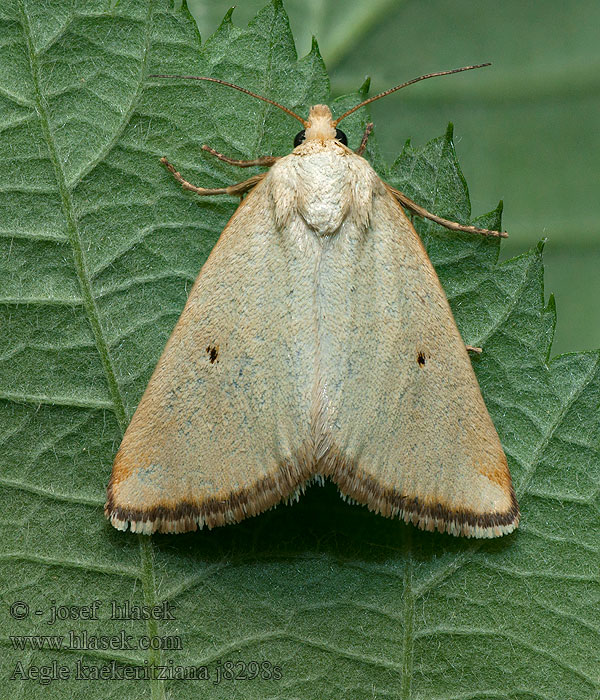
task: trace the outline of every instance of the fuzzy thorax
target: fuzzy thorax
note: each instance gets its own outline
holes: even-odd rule
[[[336,129],[333,123],[333,118],[329,106],[318,104],[311,107],[305,131],[305,140],[315,139],[326,140],[336,139]]]

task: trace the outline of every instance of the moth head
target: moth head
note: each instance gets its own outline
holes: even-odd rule
[[[347,138],[345,133],[336,127],[329,107],[325,105],[319,104],[311,107],[308,119],[303,130],[297,134],[294,140],[294,148],[306,141],[317,139],[323,141],[332,140],[336,140],[347,146]]]

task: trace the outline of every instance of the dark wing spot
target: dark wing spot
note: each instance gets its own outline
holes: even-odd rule
[[[218,346],[209,346],[211,345],[207,346],[206,351],[209,356],[209,360],[211,364],[218,362],[218,358],[219,348]]]
[[[417,357],[417,361],[420,366],[424,366],[426,364],[426,360],[425,355],[423,351],[419,351]]]

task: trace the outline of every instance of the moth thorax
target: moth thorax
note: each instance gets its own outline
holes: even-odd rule
[[[328,106],[319,104],[311,107],[308,119],[308,124],[305,130],[305,140],[315,139],[328,140],[336,139],[336,129],[333,123],[332,115]]]

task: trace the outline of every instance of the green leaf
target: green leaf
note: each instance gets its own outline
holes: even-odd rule
[[[204,186],[224,186],[240,179],[239,171],[200,150],[204,142],[236,158],[289,152],[298,125],[278,110],[221,86],[147,78],[156,72],[212,75],[244,85],[305,114],[309,104],[328,100],[328,80],[317,48],[298,62],[282,3],[269,3],[246,30],[234,25],[230,15],[202,48],[188,8],[174,9],[167,0],[74,3],[9,0],[0,7],[0,109],[5,156],[0,178],[0,246],[0,421],[2,518],[2,698],[40,697],[267,698],[586,699],[600,696],[598,643],[600,371],[598,352],[564,355],[549,362],[555,316],[553,301],[544,306],[542,247],[498,265],[499,243],[446,232],[416,221],[450,299],[466,343],[483,346],[483,354],[473,360],[486,402],[505,446],[523,512],[522,526],[513,536],[481,543],[423,532],[342,502],[333,486],[311,488],[294,506],[283,506],[235,526],[188,535],[144,537],[116,532],[102,516],[104,495],[114,453],[197,274],[236,203],[220,198],[200,200],[182,191],[157,161],[166,154],[189,180]],[[382,165],[373,139],[369,153],[382,174],[435,213],[468,221],[471,207],[449,133],[419,150],[408,147],[389,170]],[[21,635],[66,635],[72,630],[75,638],[118,635],[109,649],[31,649]],[[168,600],[174,619],[144,621],[111,619],[110,601],[151,605]],[[123,671],[141,674],[158,661],[169,669],[207,666],[212,680],[126,680]],[[93,609],[59,608],[68,617],[47,625],[52,606],[88,606],[99,600],[98,619],[88,619]],[[55,661],[72,677],[44,682],[40,668]],[[168,649],[148,651],[137,647],[143,635],[160,635]],[[74,677],[115,661],[109,680]],[[346,130],[356,144],[367,114],[356,114]],[[216,679],[225,662],[232,662],[238,680]],[[264,664],[258,677],[250,680],[252,660]],[[500,210],[478,220],[497,226]],[[267,677],[271,668],[281,667],[281,679]]]
[[[403,4],[403,0],[372,0],[368,3],[357,0],[344,0],[343,5],[338,2],[327,2],[323,0],[288,0],[285,6],[295,33],[295,43],[302,50],[311,46],[311,36],[318,36],[326,64],[331,68],[355,49],[360,40],[378,25],[389,18],[390,11]],[[188,7],[202,29],[206,28],[211,31],[218,26],[224,13],[230,5],[227,0],[213,0],[209,4],[203,0],[188,0]],[[235,10],[238,23],[247,21],[265,4],[260,0],[246,0]]]

